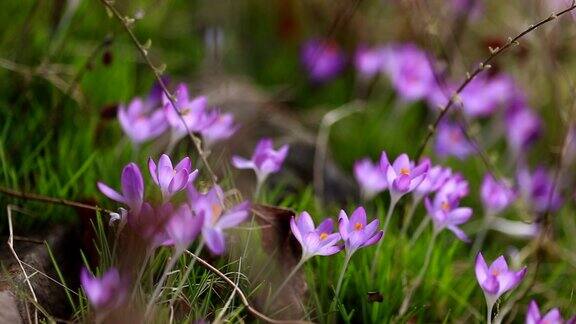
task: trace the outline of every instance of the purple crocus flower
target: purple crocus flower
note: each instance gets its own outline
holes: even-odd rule
[[[394,88],[402,99],[409,102],[424,99],[432,89],[436,81],[434,76],[434,72],[428,54],[413,44],[405,44],[399,45],[395,44],[390,46],[387,51],[385,70],[389,77]]]
[[[189,204],[184,204],[175,210],[166,223],[166,232],[168,239],[162,244],[167,245],[173,245],[177,251],[184,252],[188,247],[196,238],[201,231],[206,218],[204,214],[198,214],[194,213]]]
[[[124,286],[121,280],[118,270],[115,268],[111,268],[104,273],[100,278],[93,276],[84,266],[81,270],[81,274],[80,278],[82,287],[90,304],[96,309],[100,311],[109,310],[119,306],[124,300],[126,296]]]
[[[509,270],[507,263],[505,260],[504,256],[501,256],[494,261],[490,266],[487,265],[481,252],[476,257],[475,270],[476,277],[484,293],[489,310],[491,310],[495,302],[506,292],[515,288],[523,279],[528,268],[525,267],[518,271]]]
[[[154,249],[166,243],[169,239],[165,230],[166,224],[174,212],[173,206],[169,203],[165,203],[155,208],[146,201],[142,206],[140,213],[136,214],[132,213],[128,213],[128,224],[132,230],[140,236],[144,241],[148,243],[150,249]]]
[[[314,227],[314,223],[310,215],[305,211],[300,214],[298,218],[292,218],[290,224],[292,233],[302,246],[302,260],[307,260],[307,259],[317,255],[326,256],[334,254],[342,250],[342,246],[337,245],[341,238],[340,233],[333,233],[334,224],[332,219],[330,218],[325,219],[317,228]]]
[[[423,180],[414,190],[414,195],[417,201],[418,201],[429,194],[437,191],[451,178],[452,174],[452,170],[449,168],[445,168],[439,165],[437,165],[430,168],[427,173]],[[422,160],[427,162],[425,163],[431,164],[430,160],[427,158]]]
[[[467,139],[461,127],[458,123],[447,121],[443,121],[438,126],[435,147],[436,154],[441,157],[454,156],[459,159],[463,160],[474,152],[474,148]]]
[[[564,322],[561,315],[560,311],[556,308],[554,308],[547,313],[548,314],[541,315],[538,305],[535,300],[532,300],[529,305],[528,310],[526,317],[525,324],[563,324]]]
[[[221,114],[217,111],[213,111],[214,117],[208,118],[209,119],[213,119],[213,122],[205,127],[201,132],[203,138],[207,147],[213,146],[216,142],[230,138],[237,130],[238,128],[234,123],[234,117],[231,113],[227,113]]]
[[[152,158],[149,158],[148,165],[151,176],[153,180],[159,187],[165,202],[169,200],[173,195],[182,190],[196,179],[198,172],[197,168],[193,170],[190,158],[188,157],[183,158],[174,168],[170,159],[166,154],[162,154],[157,165]]]
[[[206,110],[207,106],[207,99],[203,96],[192,98],[189,94],[188,87],[184,84],[178,84],[175,94],[175,103],[177,107],[175,110],[169,99],[163,94],[163,108],[167,119],[173,131],[173,139],[177,139],[184,136],[189,132],[199,132],[212,123],[214,116],[207,114]]]
[[[424,161],[415,167],[406,154],[400,154],[392,164],[390,164],[385,153],[383,153],[380,162],[381,168],[385,171],[391,197],[393,202],[397,202],[403,195],[412,191],[419,185],[420,185],[426,176],[430,165],[429,161]]]
[[[460,199],[468,195],[469,191],[469,185],[467,180],[459,173],[456,173],[450,177],[446,181],[440,188],[438,191],[439,195],[451,196],[456,197]]]
[[[365,158],[358,161],[354,164],[354,175],[360,186],[363,199],[368,201],[387,188],[387,183],[386,174],[380,166],[379,164],[374,164],[369,158]]]
[[[130,212],[137,214],[140,212],[144,197],[144,184],[142,175],[140,170],[135,163],[130,163],[124,167],[121,177],[121,182],[122,194],[119,193],[102,182],[97,183],[98,188],[104,195],[113,200],[125,204],[130,208]]]
[[[516,199],[516,195],[512,189],[503,181],[498,181],[490,174],[486,174],[481,185],[481,198],[484,208],[489,214],[494,215],[499,213],[507,207]]]
[[[249,214],[250,205],[247,201],[236,205],[228,210],[225,210],[223,198],[225,194],[220,187],[216,185],[211,188],[206,194],[200,194],[192,184],[188,188],[188,194],[190,206],[192,206],[194,212],[198,215],[204,215],[205,220],[202,229],[202,236],[207,246],[212,253],[219,255],[225,252],[225,230],[236,226],[245,221]]]
[[[259,141],[250,160],[237,156],[233,156],[232,163],[237,169],[253,169],[256,173],[258,184],[262,184],[269,175],[279,171],[288,153],[289,145],[284,145],[277,150],[274,150],[272,140],[268,138],[264,138]]]
[[[347,255],[351,255],[358,249],[372,245],[378,242],[383,237],[383,231],[379,229],[379,220],[377,219],[367,224],[366,213],[364,207],[359,207],[351,214],[350,220],[344,210],[340,211],[338,224],[341,237],[344,241]]]
[[[337,76],[344,68],[346,61],[345,55],[338,44],[332,40],[313,39],[308,41],[303,45],[300,58],[303,65],[307,72],[310,79],[315,82],[322,83],[330,80]]]
[[[458,226],[468,221],[472,215],[472,209],[467,207],[458,207],[459,203],[459,198],[456,196],[448,196],[440,194],[436,194],[432,202],[428,197],[425,200],[425,207],[434,224],[434,231],[436,234],[445,228],[453,232],[457,238],[468,243],[469,240],[466,234]]]
[[[541,121],[537,114],[525,106],[524,108],[512,109],[506,113],[505,119],[506,123],[506,138],[510,147],[516,155],[517,155],[525,151],[539,138],[542,130]]]
[[[522,168],[518,173],[518,185],[521,196],[526,203],[531,206],[534,211],[541,213],[548,211],[554,212],[560,208],[562,204],[562,198],[557,188],[555,190],[555,185],[552,177],[544,167],[540,166],[532,174],[527,168]]]
[[[139,144],[159,136],[161,134],[167,129],[168,125],[164,113],[161,109],[156,109],[159,105],[149,106],[147,101],[144,101],[140,98],[135,98],[126,106],[121,104],[118,108],[118,120],[122,129],[134,144]]]
[[[426,102],[428,103],[429,107],[435,110],[441,110],[445,108],[451,97],[455,93],[457,86],[453,84],[448,82],[444,82],[440,84],[438,81],[433,83],[426,97]]]
[[[360,46],[357,50],[354,57],[354,65],[359,75],[363,79],[369,79],[374,77],[380,73],[383,70],[386,57],[385,49],[381,47],[368,48],[364,46]]]
[[[515,87],[512,79],[504,75],[499,75],[491,77],[485,75],[481,75],[474,78],[466,88],[464,88],[460,95],[463,107],[463,112],[470,117],[486,117],[491,115],[499,108],[511,100],[511,95],[515,93]]]

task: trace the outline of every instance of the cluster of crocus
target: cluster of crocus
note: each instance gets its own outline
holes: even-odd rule
[[[136,98],[131,101],[128,106],[120,105],[118,109],[118,118],[121,128],[134,144],[139,144],[154,139],[170,129],[172,145],[190,132],[199,133],[203,138],[207,146],[228,138],[237,130],[232,113],[221,113],[216,109],[208,107],[207,99],[203,96],[192,98],[189,94],[188,87],[184,84],[179,84],[176,89],[174,101],[177,107],[174,107],[159,85],[154,86],[147,98]]]
[[[517,177],[519,192],[524,202],[536,213],[544,213],[548,211],[553,212],[557,210],[561,207],[563,201],[561,196],[552,176],[544,167],[540,166],[534,172],[530,172],[527,168],[521,168],[518,173]]]
[[[341,287],[345,272],[351,257],[355,252],[361,248],[373,245],[382,239],[383,231],[379,229],[379,221],[377,220],[368,223],[366,213],[364,207],[358,207],[349,218],[344,210],[340,211],[338,222],[338,232],[334,232],[334,222],[330,217],[321,222],[319,226],[315,227],[312,218],[308,212],[304,211],[296,218],[292,218],[290,223],[291,231],[294,236],[300,244],[302,248],[302,254],[301,259],[276,292],[272,299],[281,291],[284,286],[302,265],[309,259],[315,256],[327,256],[335,254],[345,248],[346,254],[346,258],[341,271],[336,290],[335,298],[337,298],[339,291]]]
[[[332,40],[313,38],[315,39],[308,40],[302,47],[300,55],[301,62],[307,73],[311,81],[318,83],[322,83],[330,80],[337,76],[343,69],[346,63],[346,56],[338,44]]]
[[[572,324],[576,323],[576,316],[566,321],[564,321],[560,312],[557,308],[552,308],[549,312],[545,314],[541,314],[540,309],[538,305],[535,300],[532,300],[529,305],[526,315],[525,323],[528,324]]]
[[[250,205],[246,202],[231,206],[226,204],[224,193],[219,186],[215,185],[205,193],[200,193],[194,185],[198,170],[193,169],[189,158],[185,157],[174,168],[171,159],[166,155],[162,155],[156,164],[153,159],[149,159],[149,169],[152,180],[157,186],[162,196],[162,203],[155,207],[150,203],[144,201],[144,181],[140,170],[135,163],[129,163],[123,170],[121,180],[121,194],[103,183],[98,183],[99,190],[109,198],[127,206],[128,210],[123,212],[120,221],[122,225],[126,224],[147,243],[148,253],[161,246],[174,246],[174,255],[166,269],[172,268],[181,254],[194,242],[201,232],[202,240],[199,247],[205,242],[209,250],[215,254],[222,254],[225,250],[225,230],[236,226],[244,221],[248,217]],[[118,275],[117,271],[105,276],[100,280],[91,280],[85,273],[82,276],[87,295],[92,304],[97,308],[104,303],[99,299],[106,299],[98,294],[98,291],[108,289],[107,287],[116,283]],[[187,191],[188,200],[175,206],[170,202],[177,193]],[[167,273],[166,271],[154,292],[151,302],[157,297]],[[119,226],[118,231],[123,229]]]
[[[264,138],[259,141],[250,160],[237,156],[233,156],[232,161],[233,166],[239,169],[251,169],[255,172],[257,180],[257,187],[256,192],[258,193],[261,186],[270,174],[276,173],[281,170],[282,165],[288,154],[289,149],[289,145],[283,145],[277,150],[274,149],[272,140],[268,138]]]
[[[510,270],[506,261],[503,256],[498,257],[489,267],[486,262],[481,252],[476,256],[475,271],[477,280],[484,293],[487,306],[487,320],[490,324],[492,320],[492,309],[496,302],[502,295],[518,286],[525,276],[527,270],[526,266],[518,271]]]

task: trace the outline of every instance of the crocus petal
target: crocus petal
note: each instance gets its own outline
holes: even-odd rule
[[[239,156],[233,156],[232,159],[232,165],[237,168],[240,169],[254,169],[255,167],[254,163],[250,160],[248,160]]]
[[[366,212],[364,208],[362,207],[358,207],[352,214],[350,218],[350,222],[353,226],[354,225],[358,223],[362,225],[363,226],[365,226],[367,221],[366,216]]]
[[[191,172],[192,171],[192,167],[190,158],[189,157],[185,157],[175,166],[174,170],[178,171],[183,170],[183,169],[189,171],[187,172]]]
[[[320,233],[329,233],[333,231],[334,224],[332,219],[331,218],[327,218],[318,225],[317,232]]]
[[[322,256],[327,256],[335,254],[339,252],[343,249],[343,247],[335,245],[331,245],[333,246],[326,247],[319,250],[316,254]]]
[[[97,185],[98,188],[101,192],[103,194],[107,197],[115,201],[126,204],[126,202],[125,198],[120,194],[116,191],[105,184],[101,182],[98,182]]]
[[[387,169],[390,164],[386,154],[387,153],[383,151],[380,158],[380,166],[382,170],[382,171],[386,172]]]
[[[500,256],[492,263],[488,269],[488,272],[493,273],[503,273],[508,271],[508,266],[504,256]]]
[[[374,235],[367,240],[364,244],[364,246],[369,246],[374,244],[378,242],[383,236],[383,230],[379,231]]]
[[[138,213],[143,202],[144,190],[144,184],[142,176],[140,171],[137,165],[133,163],[129,163],[124,169],[122,173],[121,180],[122,192],[128,206],[136,213]]]
[[[219,255],[223,253],[225,249],[225,239],[224,234],[221,230],[212,228],[204,227],[202,231],[203,238],[207,246],[212,253]]]
[[[241,223],[245,221],[249,214],[250,202],[246,201],[240,204],[239,204],[233,208],[227,213],[225,215],[221,216],[217,223],[217,227],[224,229],[235,227]]]
[[[404,193],[409,190],[411,179],[409,175],[400,175],[400,177],[396,178],[393,183],[393,188],[394,190],[399,192]]]
[[[526,316],[525,324],[538,324],[541,318],[541,316],[539,308],[536,302],[537,301],[532,300],[529,305],[528,310]]]
[[[153,181],[158,185],[159,185],[158,177],[157,172],[157,166],[153,159],[150,157],[148,161],[148,165],[150,174]]]
[[[496,295],[500,289],[499,283],[496,277],[491,275],[489,275],[481,284],[482,289],[487,293],[491,295]]]
[[[175,193],[185,188],[185,187],[188,183],[189,175],[187,170],[186,169],[182,169],[176,173],[173,177],[168,187],[168,191],[171,193]]]
[[[309,213],[305,211],[300,214],[300,215],[297,220],[297,223],[302,235],[306,235],[309,231],[310,232],[314,231],[314,224],[312,219]]]
[[[563,322],[560,311],[556,308],[555,308],[551,310],[542,318],[541,323],[550,324],[562,324]]]
[[[294,217],[292,217],[290,221],[290,226],[292,233],[295,237],[300,243],[301,244],[303,244],[302,236],[299,228],[296,223],[296,221]]]
[[[475,267],[475,273],[479,283],[481,283],[485,281],[488,275],[488,267],[481,252],[479,252],[476,258]]]
[[[467,222],[472,215],[472,209],[467,207],[461,207],[455,209],[448,214],[448,221],[453,224],[458,225]]]
[[[404,169],[411,170],[411,167],[409,158],[407,154],[401,154],[401,155],[397,157],[393,164],[393,167],[397,174],[401,174],[401,169]]]
[[[501,292],[505,292],[510,290],[514,288],[518,285],[519,285],[522,280],[526,274],[527,268],[524,268],[517,272],[506,271],[508,272],[503,273],[497,278],[499,283],[500,289]]]
[[[349,221],[347,215],[344,210],[341,210],[339,214],[338,225],[340,234],[345,241],[348,237],[349,225]]]
[[[468,237],[463,230],[456,226],[450,225],[446,227],[457,236],[457,238],[465,242],[469,242],[470,241]]]
[[[189,172],[188,178],[187,185],[189,185],[193,183],[197,177],[199,172],[196,168],[195,170],[190,173]]]

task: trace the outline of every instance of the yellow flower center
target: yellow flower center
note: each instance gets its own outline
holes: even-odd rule
[[[445,201],[441,203],[441,209],[446,212],[450,210],[450,205],[446,202]]]
[[[324,232],[322,232],[319,237],[320,237],[320,240],[325,240],[328,236],[328,234]]]
[[[212,207],[212,217],[214,222],[221,216],[222,212],[222,207],[218,204],[213,204]]]
[[[356,223],[354,226],[355,230],[360,231],[358,230],[362,230],[363,226],[363,224],[361,223]]]
[[[400,170],[400,174],[405,175],[410,175],[410,170],[407,168],[401,168]]]

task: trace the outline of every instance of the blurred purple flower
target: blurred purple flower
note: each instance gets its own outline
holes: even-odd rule
[[[213,119],[213,122],[205,127],[201,132],[203,138],[207,147],[213,146],[216,142],[230,138],[237,130],[239,128],[234,123],[234,116],[230,113],[219,114],[221,113],[213,109],[212,113],[216,116],[207,119]]]
[[[193,170],[190,158],[188,157],[183,158],[174,168],[170,159],[166,154],[162,154],[157,165],[152,158],[149,158],[148,165],[151,176],[153,180],[160,188],[164,202],[168,202],[173,195],[182,190],[196,179],[198,172],[197,168]]]
[[[561,315],[560,311],[556,308],[554,308],[547,313],[548,314],[541,315],[538,305],[535,300],[532,300],[529,305],[528,310],[526,317],[525,324],[563,324],[564,322]]]
[[[435,234],[446,228],[454,233],[458,239],[468,242],[469,240],[466,234],[458,226],[468,221],[472,215],[472,209],[467,207],[458,207],[459,203],[459,198],[455,195],[449,196],[440,194],[436,194],[433,201],[432,201],[427,197],[424,202],[427,211],[433,222]]]
[[[492,175],[487,173],[484,177],[480,190],[481,194],[481,198],[485,211],[492,215],[498,214],[510,205],[516,198],[516,194],[507,184],[502,181],[497,181]]]
[[[178,85],[175,94],[175,103],[177,107],[175,110],[174,108],[166,95],[163,95],[163,109],[169,124],[171,125],[173,132],[173,138],[179,138],[184,136],[189,132],[200,132],[214,121],[215,116],[206,113],[207,104],[207,99],[203,95],[192,99],[189,94],[188,87],[182,83]]]
[[[427,173],[423,180],[414,190],[414,195],[418,201],[423,197],[429,194],[437,191],[451,178],[452,174],[452,170],[449,168],[445,168],[439,165],[437,165],[430,168]],[[431,164],[430,159],[426,158],[422,160],[428,162],[426,163]]]
[[[201,231],[207,217],[203,213],[197,214],[193,212],[189,204],[183,204],[174,211],[166,223],[166,232],[168,239],[162,244],[167,245],[173,245],[177,251],[181,252],[185,251],[188,247],[196,238]]]
[[[342,250],[342,246],[337,245],[341,238],[340,233],[333,233],[334,222],[331,218],[325,219],[316,229],[310,215],[305,211],[300,214],[298,218],[292,218],[290,224],[292,233],[302,246],[302,260],[307,260],[307,259],[317,255],[326,256],[334,254]]]
[[[279,172],[288,153],[289,145],[284,145],[277,150],[274,151],[272,139],[264,138],[259,141],[250,160],[237,156],[233,156],[232,161],[233,166],[239,169],[252,169],[255,171],[257,178],[259,184],[263,183],[270,174]]]
[[[557,13],[566,9],[570,8],[573,2],[572,0],[547,0],[543,2],[547,5],[548,9],[549,10],[555,12],[553,13]],[[570,12],[570,13],[573,19],[576,18],[576,13],[574,11]]]
[[[436,81],[434,76],[434,72],[428,54],[413,44],[394,44],[387,48],[385,71],[388,75],[394,88],[402,99],[406,101],[415,101],[423,99],[431,92]]]
[[[553,212],[559,209],[562,204],[562,198],[558,190],[555,186],[553,179],[544,167],[540,166],[532,174],[528,169],[524,168],[520,169],[518,173],[518,185],[521,196],[526,203],[532,207],[535,212],[542,213],[548,211],[548,210]]]
[[[474,78],[466,88],[464,88],[460,95],[463,107],[463,112],[470,117],[487,117],[493,114],[496,110],[509,102],[516,89],[512,79],[504,75],[500,75],[489,77],[481,75]]]
[[[461,16],[465,16],[472,20],[479,19],[483,13],[484,9],[484,0],[451,0],[450,5],[451,3],[452,10],[455,15]]]
[[[312,81],[320,83],[328,81],[337,76],[344,68],[346,61],[345,55],[338,44],[332,40],[311,39],[304,44],[302,48],[300,57],[303,65],[307,72],[309,77]]]
[[[541,121],[536,113],[526,106],[522,108],[512,109],[506,113],[505,119],[506,123],[506,138],[512,150],[517,154],[524,152],[527,149],[537,140],[541,133]]]
[[[128,213],[128,224],[132,230],[140,236],[144,241],[148,243],[149,248],[153,249],[165,243],[169,239],[167,235],[165,225],[174,212],[173,206],[169,203],[165,203],[156,208],[152,207],[149,203],[145,202],[142,206],[140,213],[136,214],[132,212]]]
[[[378,242],[383,237],[383,231],[379,229],[379,220],[377,219],[367,224],[367,219],[365,209],[362,207],[358,207],[352,214],[349,220],[345,210],[340,211],[338,224],[341,237],[344,241],[347,255],[351,255],[358,249],[372,245]]]
[[[415,167],[406,154],[400,154],[392,164],[390,164],[385,153],[383,152],[380,163],[382,170],[385,171],[391,197],[394,202],[398,201],[403,195],[412,191],[419,185],[420,185],[426,176],[430,166],[429,161],[424,161]]]
[[[461,160],[462,160],[474,152],[474,148],[467,139],[461,127],[458,123],[447,121],[443,121],[438,126],[435,147],[435,151],[440,157],[453,156]]]
[[[100,311],[109,310],[119,306],[124,300],[126,296],[126,292],[118,271],[116,268],[110,268],[99,278],[97,278],[91,274],[89,272],[84,266],[81,270],[80,278],[82,287],[90,304],[96,309]]]
[[[139,144],[159,136],[161,134],[167,129],[168,125],[164,113],[161,109],[157,109],[160,103],[152,105],[140,98],[135,98],[130,102],[128,106],[122,105],[118,106],[118,120],[122,129],[134,144]]]
[[[525,267],[518,271],[510,271],[503,255],[498,258],[488,267],[480,251],[476,259],[475,268],[476,277],[484,293],[488,305],[489,305],[490,310],[498,298],[508,291],[514,289],[523,279],[527,270]]]
[[[429,107],[436,111],[436,109],[440,110],[444,109],[447,104],[457,88],[455,85],[447,82],[444,84],[438,84],[438,82],[434,82],[430,89],[426,97],[426,102],[428,103]],[[455,103],[453,101],[453,106]]]
[[[440,188],[437,194],[442,195],[456,197],[460,199],[468,195],[469,191],[469,186],[468,181],[459,173],[457,173],[448,178],[448,179]]]
[[[140,212],[144,197],[144,184],[141,172],[137,165],[134,163],[130,163],[124,167],[121,177],[121,181],[122,195],[102,182],[97,183],[98,188],[104,195],[113,200],[125,204],[130,208],[130,212],[137,214]]]
[[[356,51],[354,59],[354,65],[356,70],[362,79],[369,79],[374,77],[379,74],[383,70],[385,62],[386,56],[385,49],[382,47],[375,47],[371,48],[364,46],[360,46]]]
[[[374,164],[369,158],[365,158],[358,161],[354,164],[354,175],[361,189],[363,199],[369,200],[387,188],[386,174],[379,164]]]
[[[204,225],[202,228],[202,235],[205,242],[210,251],[215,254],[222,254],[225,250],[225,235],[224,230],[235,227],[246,220],[249,214],[250,206],[247,201],[240,203],[228,210],[225,210],[224,201],[223,202],[224,193],[220,187],[216,185],[211,188],[207,193],[203,194],[199,193],[193,185],[189,185],[188,190],[189,203],[196,215],[204,215]]]

